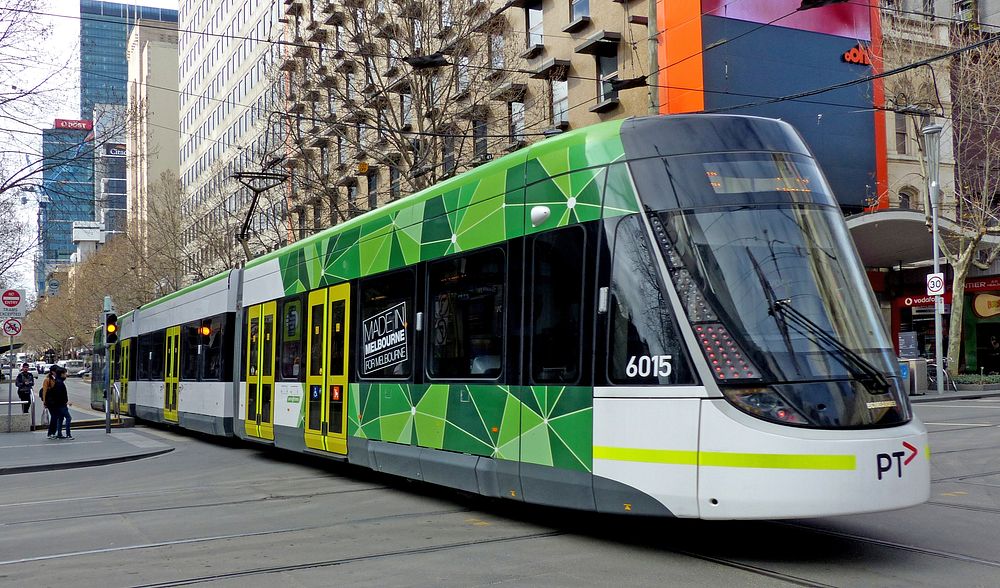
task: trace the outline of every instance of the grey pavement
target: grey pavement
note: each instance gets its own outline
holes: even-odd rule
[[[1000,397],[1000,387],[999,389],[978,391],[948,390],[939,395],[936,391],[929,391],[923,395],[910,395],[910,401],[914,403],[941,402],[955,400],[964,400],[985,398]]]
[[[139,429],[115,429],[109,434],[102,430],[73,430],[73,439],[48,439],[44,430],[22,433],[0,433],[0,475],[14,474],[104,465],[155,456],[172,451],[174,447],[160,439],[141,433]]]

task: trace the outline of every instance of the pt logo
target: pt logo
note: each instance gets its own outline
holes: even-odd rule
[[[905,441],[901,443],[906,451],[900,451],[889,453],[880,453],[876,455],[877,465],[877,472],[878,480],[882,480],[884,475],[896,469],[898,479],[902,477],[902,470],[903,466],[909,465],[918,454],[918,448]]]

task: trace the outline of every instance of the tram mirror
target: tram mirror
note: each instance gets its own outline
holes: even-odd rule
[[[534,206],[530,212],[530,218],[533,227],[537,227],[545,222],[550,217],[551,212],[548,206]]]

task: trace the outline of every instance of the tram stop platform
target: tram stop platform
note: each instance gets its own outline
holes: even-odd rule
[[[115,429],[109,434],[103,429],[77,429],[73,428],[73,439],[48,439],[45,430],[29,432],[0,432],[0,475],[36,472],[106,465],[157,456],[171,451],[175,448],[162,439],[143,433],[141,429]]]

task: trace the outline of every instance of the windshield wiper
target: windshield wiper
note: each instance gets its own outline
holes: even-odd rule
[[[888,392],[890,387],[888,382],[880,371],[856,352],[850,348],[791,305],[790,299],[779,299],[770,304],[769,314],[775,317],[779,314],[806,336],[811,336],[813,341],[817,343],[824,343],[840,352],[842,356],[834,355],[860,382],[874,392],[882,394]]]
[[[791,326],[815,343],[824,344],[840,352],[840,354],[831,353],[851,374],[855,378],[869,389],[880,394],[888,392],[890,385],[881,372],[861,356],[791,305],[791,299],[779,299],[752,252],[747,247],[747,254],[763,290],[768,304],[768,314],[774,318],[780,330],[791,359],[798,366],[795,350],[788,333],[788,327]]]

